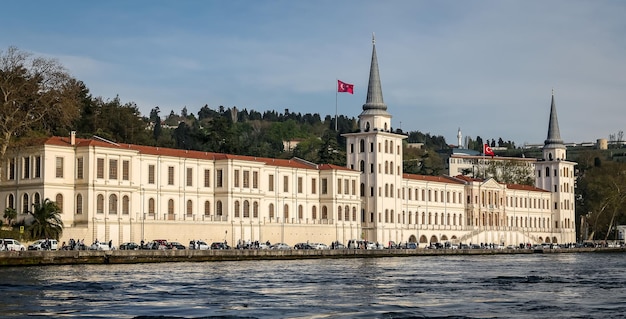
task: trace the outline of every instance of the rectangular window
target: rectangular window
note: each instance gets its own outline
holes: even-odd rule
[[[339,178],[337,180],[337,189],[336,193],[339,194],[341,194],[342,190],[342,180],[343,179]]]
[[[190,186],[189,187],[193,186],[193,168],[188,167],[186,170],[186,186]]]
[[[155,165],[149,165],[148,168],[148,184],[155,184]]]
[[[239,187],[240,184],[239,183],[240,174],[238,173],[241,171],[237,170],[234,170],[234,187]]]
[[[123,162],[122,169],[122,178],[124,181],[128,181],[129,179],[129,175],[130,163],[128,160],[124,160]]]
[[[246,188],[250,188],[250,176],[249,171],[245,170],[244,172],[243,170],[243,187]]]
[[[344,182],[344,194],[348,195],[349,193],[349,183],[348,179],[345,179]]]
[[[99,179],[104,179],[104,158],[98,158],[97,161],[97,168],[96,166],[97,176],[95,176]]]
[[[223,171],[222,169],[218,169],[216,172],[216,187],[223,187]]]
[[[311,183],[312,181],[311,186],[311,190],[312,194],[316,194],[317,193],[316,188],[317,188],[316,183],[316,179],[314,178],[312,178]]]
[[[270,191],[274,191],[274,175],[272,174],[271,173],[268,177],[268,190]]]
[[[352,195],[355,195],[356,193],[356,180],[352,180]]]
[[[79,157],[78,159],[77,157],[77,171],[76,178],[79,179],[83,179],[84,177],[84,159],[83,157]]]
[[[63,178],[63,158],[61,157],[56,157],[56,177],[59,178]]]
[[[109,179],[115,180],[118,179],[118,161],[115,159],[110,159],[109,164]]]
[[[327,178],[323,178],[321,181],[321,193],[325,195],[326,194],[328,194],[328,182]]]
[[[258,172],[254,171],[253,174],[253,186],[251,186],[255,189],[258,189]]]
[[[289,178],[288,176],[284,176],[283,181],[283,192],[289,192]]]
[[[41,176],[41,156],[37,156],[36,158],[35,156],[35,168],[34,166],[35,172],[35,178],[40,178]]]
[[[204,172],[204,187],[210,187],[210,171],[209,169],[205,169]]]
[[[168,185],[174,185],[174,168],[173,166],[169,166],[168,169]]]
[[[303,183],[303,179],[302,177],[298,177],[298,181],[297,190],[298,193],[302,193]]]
[[[23,157],[23,179],[26,179],[30,178],[30,157]]]

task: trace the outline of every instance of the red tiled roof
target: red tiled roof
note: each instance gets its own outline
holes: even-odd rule
[[[224,159],[258,162],[270,165],[284,167],[308,169],[326,169],[349,170],[348,168],[329,164],[314,165],[308,164],[305,161],[293,159],[282,159],[259,157],[229,154],[187,150],[150,146],[120,143],[109,143],[104,141],[93,139],[75,138],[75,147],[86,147],[90,146],[133,150],[141,154],[160,155],[176,157],[210,160],[226,160]],[[49,145],[70,146],[70,137],[62,137],[54,136],[44,140],[39,140],[39,144],[43,143]]]
[[[451,177],[447,176],[439,176],[421,175],[404,173],[403,176],[404,179],[419,180],[423,181],[436,182],[450,183],[457,184],[464,184],[463,182]]]
[[[541,192],[549,192],[549,191],[533,186],[517,184],[506,184],[507,189],[520,190],[532,191]]]

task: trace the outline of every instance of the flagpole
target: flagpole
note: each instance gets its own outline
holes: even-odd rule
[[[335,131],[338,131],[338,122],[337,124],[338,116],[338,102],[337,104],[338,98],[338,91],[337,86],[338,80],[337,78],[335,83],[336,101],[336,105],[335,122]]]

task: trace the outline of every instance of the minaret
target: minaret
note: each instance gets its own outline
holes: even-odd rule
[[[458,128],[457,139],[457,147],[461,149],[463,148],[462,139],[462,135],[460,127]]]
[[[345,134],[347,147],[347,156],[346,161],[349,168],[360,171],[361,209],[361,216],[360,220],[364,238],[370,241],[386,242],[392,240],[399,242],[398,233],[390,230],[400,228],[397,216],[402,213],[402,196],[398,194],[402,191],[402,163],[403,155],[402,142],[407,136],[393,133],[391,127],[391,115],[387,111],[387,105],[384,103],[378,65],[374,34],[372,40],[372,50],[367,97],[366,101],[359,116],[359,132]]]

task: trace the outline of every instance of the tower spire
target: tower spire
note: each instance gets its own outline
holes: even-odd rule
[[[556,109],[554,95],[554,89],[552,89],[552,94],[550,115],[549,122],[547,138],[544,142],[544,148],[564,148],[563,141],[561,138],[560,133],[558,122]]]
[[[373,47],[368,87],[366,103],[362,106],[364,111],[371,110],[379,110],[386,111],[388,106],[384,103],[383,98],[378,66],[375,43],[375,35],[373,32],[372,37],[372,45]]]

